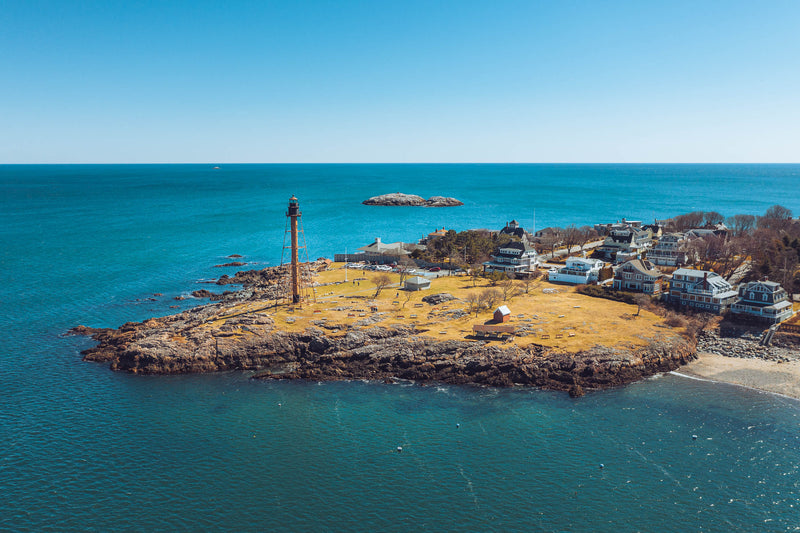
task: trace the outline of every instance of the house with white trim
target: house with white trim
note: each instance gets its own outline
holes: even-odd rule
[[[490,261],[483,263],[483,271],[485,272],[522,273],[529,273],[535,271],[538,266],[538,256],[534,247],[528,244],[527,239],[520,242],[514,240],[503,245],[492,255]]]
[[[661,236],[652,248],[646,254],[647,260],[658,266],[676,266],[687,263],[688,259],[686,249],[687,241],[683,233],[668,233]]]
[[[566,261],[566,265],[559,269],[553,268],[548,273],[548,281],[578,284],[583,284],[598,281],[601,269],[605,266],[605,262],[598,259],[579,257],[569,257]]]
[[[615,290],[637,292],[653,295],[657,295],[661,294],[664,284],[664,274],[656,267],[648,261],[639,259],[632,259],[617,268],[614,275],[612,288]]]
[[[606,259],[615,259],[618,253],[622,255],[627,259],[643,252],[652,246],[652,232],[632,226],[630,227],[611,229],[603,244],[597,248],[598,253],[604,254]]]
[[[720,314],[726,311],[736,301],[738,294],[728,282],[717,273],[709,271],[680,268],[673,273],[670,283],[669,292],[664,295],[665,299],[671,303],[695,308],[701,311]]]
[[[730,308],[731,314],[743,317],[751,317],[761,321],[773,324],[779,323],[791,317],[793,313],[793,307],[786,290],[775,282],[765,280],[763,281],[753,281],[739,286],[738,299]]]

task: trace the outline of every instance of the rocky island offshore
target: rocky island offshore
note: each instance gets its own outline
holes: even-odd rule
[[[218,301],[169,316],[124,325],[117,329],[74,328],[73,333],[91,335],[100,344],[83,352],[85,361],[109,362],[113,370],[150,374],[256,370],[258,378],[328,380],[359,379],[429,381],[496,386],[529,385],[581,395],[583,391],[625,384],[679,367],[695,357],[695,343],[680,330],[662,326],[662,319],[644,310],[635,317],[636,306],[584,296],[569,288],[536,287],[508,299],[507,304],[520,312],[514,319],[519,323],[516,337],[503,339],[475,339],[472,325],[487,322],[487,311],[472,313],[465,298],[475,287],[470,277],[443,277],[431,281],[447,293],[401,292],[390,286],[376,292],[377,284],[353,271],[321,260],[310,264],[304,274],[316,282],[317,299],[298,305],[275,304],[285,295],[285,281],[289,266],[239,272],[235,277],[221,277],[218,284],[242,284],[242,289],[224,294]]]
[[[362,202],[363,205],[382,206],[410,206],[433,207],[443,207],[460,206],[464,203],[452,197],[434,196],[426,200],[420,196],[401,193],[392,193],[372,197]]]

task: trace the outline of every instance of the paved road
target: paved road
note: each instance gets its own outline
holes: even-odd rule
[[[538,257],[542,260],[545,261],[552,259],[554,256],[559,257],[574,253],[581,253],[581,246],[573,246],[569,251],[565,249],[561,249],[557,250],[552,254],[542,254]],[[583,251],[589,251],[602,245],[605,240],[599,240],[587,244],[583,246]]]

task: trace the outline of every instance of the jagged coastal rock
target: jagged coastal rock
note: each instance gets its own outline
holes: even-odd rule
[[[372,197],[362,202],[365,205],[390,206],[411,206],[434,207],[440,207],[459,206],[464,203],[452,197],[434,196],[426,200],[420,196],[401,193],[392,193]]]
[[[600,389],[629,383],[657,373],[673,370],[696,356],[689,342],[675,341],[656,342],[639,349],[617,350],[600,347],[577,353],[562,353],[536,344],[524,349],[514,346],[506,348],[481,342],[442,341],[418,335],[413,329],[405,327],[374,327],[348,331],[344,336],[332,336],[313,326],[300,334],[277,331],[271,318],[256,313],[229,320],[221,327],[212,326],[222,310],[217,303],[173,316],[126,324],[117,330],[77,327],[72,333],[90,335],[100,344],[84,352],[86,361],[110,362],[113,370],[150,374],[160,374],[241,370],[260,370],[259,378],[325,380],[361,379],[384,380],[399,379],[496,386],[528,385],[578,394],[585,389]]]

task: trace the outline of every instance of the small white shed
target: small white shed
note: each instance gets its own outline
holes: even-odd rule
[[[419,276],[415,276],[406,280],[404,284],[404,289],[411,291],[418,291],[422,290],[429,289],[431,285],[431,281],[424,277]]]

